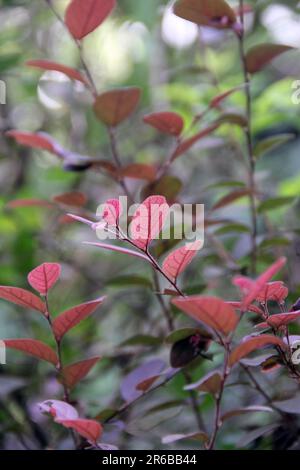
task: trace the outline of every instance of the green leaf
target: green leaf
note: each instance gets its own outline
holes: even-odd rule
[[[293,197],[275,197],[277,198],[272,198],[262,202],[258,208],[258,212],[261,213],[267,212],[269,211],[278,209],[287,205],[291,205],[295,200],[295,198]]]
[[[259,142],[254,148],[254,154],[257,159],[266,153],[267,153],[273,150],[291,140],[295,138],[295,135],[286,133],[287,134],[282,134],[270,137],[267,138]]]

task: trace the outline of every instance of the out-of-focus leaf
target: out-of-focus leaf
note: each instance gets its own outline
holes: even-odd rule
[[[236,347],[230,355],[229,361],[229,365],[232,366],[248,355],[252,352],[260,349],[267,346],[279,346],[282,350],[286,349],[286,345],[280,338],[270,335],[262,335],[253,337],[242,342]]]
[[[70,32],[75,39],[80,40],[82,39],[101,25],[106,18],[110,15],[116,4],[115,0],[83,0],[72,0],[66,11],[65,18],[65,22]]]
[[[254,155],[258,158],[265,154],[266,153],[270,152],[275,149],[295,138],[295,135],[286,133],[287,134],[283,134],[269,137],[259,142],[254,148]]]
[[[155,180],[156,176],[156,168],[152,165],[136,163],[134,163],[122,168],[123,169],[118,172],[119,176],[124,178],[125,177],[129,178],[146,180],[147,181],[152,182]]]
[[[100,359],[100,357],[95,357],[89,359],[78,362],[70,365],[63,368],[62,373],[62,380],[65,385],[70,389],[71,389],[87,375],[94,366]]]
[[[221,373],[217,371],[214,371],[209,373],[199,380],[198,382],[185,386],[185,390],[195,390],[205,392],[210,394],[214,396],[217,396],[220,390],[222,379]]]
[[[180,192],[182,188],[182,183],[179,178],[169,175],[165,175],[152,184],[148,185],[143,189],[142,193],[144,198],[154,195],[159,194],[165,197],[168,203],[172,204]]]
[[[97,97],[94,104],[94,111],[99,120],[108,126],[114,127],[118,125],[130,116],[136,108],[140,99],[141,92],[139,88],[132,87],[130,88],[125,88],[112,90],[104,93],[98,96]]]
[[[86,78],[78,71],[75,69],[71,67],[61,64],[47,60],[44,60],[40,59],[38,60],[30,60],[26,62],[26,65],[44,70],[49,71],[49,70],[54,71],[60,72],[64,74],[70,78],[70,79],[79,81],[83,83],[83,84],[87,84]]]
[[[160,113],[155,113],[147,115],[143,119],[145,123],[150,125],[155,128],[161,132],[175,136],[179,136],[182,132],[184,126],[184,122],[182,117],[176,113],[172,112],[158,112]]]
[[[223,422],[233,417],[239,416],[243,414],[251,413],[256,412],[273,412],[273,409],[269,407],[265,406],[261,406],[253,405],[255,406],[250,406],[243,408],[232,410],[227,412],[221,417],[221,421]]]
[[[263,69],[267,65],[274,59],[283,53],[289,50],[293,49],[293,47],[285,45],[275,44],[261,44],[256,46],[255,46],[249,50],[246,56],[246,63],[247,71],[252,74],[256,73]]]
[[[162,343],[162,339],[154,336],[146,335],[136,335],[121,343],[120,346],[156,346],[161,344]]]
[[[258,212],[261,213],[267,212],[269,211],[278,209],[288,205],[292,205],[295,200],[295,198],[294,197],[290,197],[286,196],[288,197],[281,197],[271,198],[261,203],[258,208]]]
[[[152,360],[144,363],[140,366],[132,371],[124,378],[121,384],[121,394],[124,400],[127,402],[134,400],[138,397],[144,392],[137,390],[137,385],[143,381],[155,376],[160,375],[165,367],[164,361],[157,359]]]
[[[230,28],[236,21],[236,16],[233,9],[223,0],[178,0],[175,4],[174,9],[174,13],[178,16],[186,20],[191,21],[199,25],[213,27],[221,29]]]
[[[202,442],[208,442],[209,438],[207,434],[204,432],[194,432],[196,433],[184,434],[174,434],[168,435],[162,438],[162,443],[165,444],[170,444],[183,440],[194,440]]]
[[[51,363],[55,366],[59,365],[59,360],[54,350],[52,350],[49,346],[42,342],[37,340],[31,339],[9,339],[3,340],[6,347],[20,351],[26,354]]]

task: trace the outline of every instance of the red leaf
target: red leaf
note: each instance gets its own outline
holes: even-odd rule
[[[155,181],[156,177],[156,168],[152,165],[135,163],[127,166],[123,168],[119,172],[119,177],[123,177],[146,180],[147,181],[151,182]]]
[[[15,349],[23,352],[26,354],[33,356],[37,358],[51,363],[55,366],[59,365],[59,360],[55,352],[49,346],[42,342],[37,340],[29,339],[14,339],[10,340],[3,340],[7,348]]]
[[[60,341],[65,334],[79,323],[90,315],[96,310],[98,306],[102,304],[105,298],[103,297],[96,300],[88,302],[82,304],[72,308],[66,311],[57,317],[53,322],[53,329],[56,339]]]
[[[184,126],[184,122],[182,117],[178,114],[173,112],[161,112],[157,113],[154,113],[144,116],[143,121],[163,133],[169,134],[175,136],[179,136],[182,132]]]
[[[73,191],[69,192],[63,193],[53,197],[52,200],[57,203],[73,207],[81,207],[85,205],[87,201],[87,198],[85,194],[81,192],[77,191]]]
[[[60,72],[64,74],[70,78],[70,79],[79,81],[83,83],[83,84],[87,84],[87,82],[85,78],[80,72],[75,69],[71,67],[65,66],[65,65],[50,61],[41,59],[37,60],[31,60],[26,62],[26,65],[44,70],[51,71],[55,71]]]
[[[180,156],[190,149],[194,144],[214,131],[220,125],[217,123],[215,123],[191,137],[183,141],[177,148],[172,158],[172,162],[173,161]]]
[[[206,296],[193,296],[189,297],[172,299],[173,304],[196,320],[201,322],[222,334],[227,335],[234,330],[238,322],[238,317],[232,307],[219,298]]]
[[[242,308],[245,312],[248,307],[261,293],[270,279],[277,274],[277,273],[286,263],[286,257],[281,257],[270,267],[254,282],[252,287],[249,292],[244,298],[242,302]]]
[[[269,345],[275,345],[279,346],[283,349],[286,349],[286,344],[279,338],[272,335],[262,335],[250,338],[239,344],[233,351],[230,355],[229,361],[229,365],[232,366],[246,356],[252,352]]]
[[[187,385],[184,389],[189,391],[192,390],[202,391],[203,392],[208,393],[214,396],[218,395],[219,392],[221,387],[222,379],[221,373],[217,371],[212,371],[200,379],[198,382]]]
[[[246,61],[247,71],[252,74],[260,71],[274,59],[278,56],[287,51],[293,49],[293,47],[284,45],[276,44],[261,44],[254,47],[249,50],[246,57]]]
[[[100,423],[94,420],[80,419],[71,420],[67,420],[63,419],[64,420],[55,420],[59,423],[68,428],[73,429],[86,439],[95,445],[101,436],[103,429]]]
[[[139,88],[133,87],[129,88],[124,88],[112,90],[104,93],[98,96],[97,97],[94,104],[94,111],[99,120],[108,126],[113,127],[117,126],[134,112],[140,99],[141,92]]]
[[[100,359],[100,357],[95,357],[75,363],[65,367],[62,372],[63,381],[66,386],[71,389],[87,375],[92,368]]]
[[[271,408],[264,406],[259,406],[255,405],[253,406],[248,406],[248,407],[231,410],[225,413],[221,418],[221,422],[223,422],[233,417],[239,416],[244,414],[256,412],[272,412],[275,410]]]
[[[42,295],[46,295],[48,292],[54,285],[57,281],[60,275],[61,269],[60,265],[56,263],[44,263],[39,266],[29,273],[28,277],[28,281],[31,286]]]
[[[55,148],[53,143],[49,137],[49,139],[41,134],[35,133],[25,132],[14,130],[12,130],[5,133],[6,136],[11,137],[15,139],[17,143],[30,147],[38,149],[42,149],[50,152],[55,153]]]
[[[0,298],[4,299],[8,301],[26,308],[30,308],[31,309],[36,310],[42,313],[45,313],[46,309],[45,305],[40,298],[35,295],[27,290],[15,287],[4,286],[0,286]]]
[[[179,274],[183,272],[197,254],[197,253],[203,246],[203,240],[196,240],[195,242],[187,244],[177,249],[168,255],[166,259],[164,260],[162,268],[165,274],[166,274],[174,281],[176,281]]]
[[[48,201],[40,199],[17,199],[9,202],[6,206],[10,208],[30,207],[53,207],[53,204]]]
[[[258,314],[262,316],[264,315],[264,311],[255,305],[249,305],[248,307],[248,311],[251,312]],[[240,302],[230,301],[226,302],[231,305],[234,308],[241,311],[242,309],[242,303]]]
[[[122,214],[123,209],[118,199],[108,199],[103,206],[101,213],[97,212],[97,216],[98,215],[104,219],[109,226],[116,226],[119,224],[119,220]]]
[[[136,246],[144,250],[147,248],[151,241],[158,237],[163,227],[165,221],[169,213],[169,206],[164,196],[150,196],[141,204],[139,206],[135,212],[130,227],[131,238]]]
[[[191,21],[199,25],[209,26],[222,29],[231,27],[236,21],[236,17],[234,12],[230,6],[223,0],[178,0],[175,4],[174,9],[174,13],[178,16],[186,20]]]
[[[267,320],[267,321],[256,325],[255,327],[257,328],[261,328],[272,327],[277,329],[288,324],[297,320],[300,318],[300,311],[298,311],[294,312],[284,313],[271,315]]]
[[[152,386],[161,376],[159,375],[155,375],[155,376],[148,378],[137,384],[136,388],[137,390],[145,393],[145,392],[149,390]]]
[[[81,40],[103,23],[103,21],[107,18],[114,8],[116,3],[115,0],[72,0],[65,14],[65,22],[70,32],[75,39]]]
[[[265,303],[268,301],[276,301],[280,303],[284,301],[288,294],[288,289],[282,281],[277,281],[273,282],[270,282],[265,285],[257,296],[255,300],[261,303]],[[238,276],[233,279],[233,284],[240,288],[243,295],[247,295],[250,291],[254,287],[255,281],[244,276]]]
[[[225,99],[233,94],[238,91],[241,91],[242,87],[244,87],[244,85],[242,85],[229,90],[223,93],[218,95],[211,100],[210,105],[211,108],[218,108],[219,106]]]

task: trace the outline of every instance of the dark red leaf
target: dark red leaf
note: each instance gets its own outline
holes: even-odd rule
[[[61,266],[56,263],[44,263],[39,266],[29,273],[28,277],[28,281],[31,286],[42,295],[46,295],[48,292],[54,285],[57,281],[60,275],[61,271]]]
[[[62,375],[62,379],[65,385],[70,389],[71,389],[87,375],[92,368],[101,358],[99,357],[95,357],[89,359],[78,362],[70,365],[63,368]]]
[[[236,17],[232,8],[223,0],[178,0],[175,4],[174,9],[174,13],[178,16],[186,20],[191,21],[199,25],[209,26],[222,29],[231,27],[236,21]]]
[[[145,123],[150,125],[161,132],[175,136],[179,136],[182,132],[184,126],[184,122],[182,117],[178,114],[173,112],[160,112],[158,113],[154,113],[144,116],[143,120]]]
[[[286,344],[279,338],[272,335],[261,335],[259,336],[253,337],[244,341],[237,346],[230,355],[229,361],[229,365],[232,366],[250,353],[266,346],[273,345],[278,346],[282,349],[286,349]]]
[[[45,305],[40,298],[35,295],[27,290],[15,287],[4,286],[0,286],[0,298],[4,299],[8,301],[26,308],[36,310],[42,313],[45,313],[46,309]]]
[[[40,59],[36,60],[31,60],[26,62],[26,65],[44,70],[51,71],[55,71],[60,72],[64,74],[70,78],[70,79],[79,81],[83,83],[83,84],[87,84],[87,82],[85,78],[80,72],[73,68],[65,65],[54,62],[47,60]]]
[[[73,207],[81,207],[85,205],[87,201],[87,198],[85,194],[81,192],[77,191],[73,191],[69,192],[63,193],[53,197],[52,200],[57,203],[60,204]]]
[[[276,44],[262,44],[255,46],[249,50],[246,56],[246,61],[247,71],[252,74],[260,71],[274,59],[283,53],[289,50],[293,49],[293,47],[284,45]]]
[[[63,419],[63,420],[60,419],[55,421],[66,427],[74,430],[90,442],[94,444],[100,439],[103,429],[100,423],[94,420],[83,419],[67,420]]]
[[[116,3],[115,0],[72,0],[65,14],[65,22],[70,32],[75,39],[80,40],[96,29],[107,18],[114,8]]]
[[[157,172],[155,167],[152,165],[147,164],[133,163],[123,168],[118,172],[119,176],[124,178],[124,177],[136,179],[140,179],[145,180],[151,182],[155,181]]]
[[[67,332],[74,327],[83,320],[93,313],[104,301],[105,297],[103,297],[96,300],[88,302],[82,304],[72,308],[59,315],[53,322],[53,330],[55,334],[56,339],[60,341]]]
[[[25,132],[14,130],[12,130],[5,133],[6,136],[11,137],[15,139],[17,143],[30,147],[38,149],[42,149],[50,152],[55,153],[55,147],[53,143],[50,138],[48,138],[43,135],[36,133]]]
[[[133,87],[129,88],[124,88],[112,90],[104,93],[98,96],[97,97],[94,104],[94,111],[99,120],[108,126],[115,127],[130,116],[135,110],[140,99],[141,92],[139,88]]]
[[[15,349],[29,355],[33,356],[37,358],[51,363],[55,366],[59,365],[59,360],[54,350],[52,350],[49,346],[42,342],[37,340],[29,339],[9,339],[4,341],[7,348]]]

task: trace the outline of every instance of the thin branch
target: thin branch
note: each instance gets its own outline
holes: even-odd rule
[[[246,142],[249,164],[249,174],[248,174],[250,193],[250,207],[252,223],[251,246],[251,269],[252,275],[256,275],[257,267],[257,247],[256,243],[257,233],[257,216],[255,196],[255,174],[256,162],[254,154],[252,136],[252,101],[250,87],[250,78],[247,69],[245,48],[244,39],[245,35],[244,12],[244,0],[239,0],[240,8],[240,14],[242,26],[242,30],[238,36],[239,48],[245,84],[246,108],[247,125],[245,129]]]

